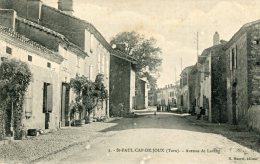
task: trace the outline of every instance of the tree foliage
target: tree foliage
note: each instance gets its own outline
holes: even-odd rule
[[[143,78],[141,77],[146,77],[152,87],[156,87],[156,78],[157,78],[160,66],[161,66],[162,60],[160,56],[162,52],[160,48],[156,46],[156,41],[153,37],[148,39],[141,35],[133,31],[131,32],[123,32],[118,34],[113,38],[112,39],[110,43],[111,45],[116,44],[124,44],[126,45],[125,50],[123,50],[126,54],[136,59],[137,61],[136,69],[138,77]]]
[[[27,64],[21,61],[14,59],[10,59],[12,60],[7,60],[3,62],[0,66],[0,90],[1,90],[0,94],[0,98],[2,105],[4,112],[2,112],[6,114],[5,119],[6,123],[6,127],[5,128],[7,132],[10,132],[10,128],[11,120],[14,128],[14,138],[17,139],[21,139],[22,135],[22,119],[23,107],[24,97],[31,80],[32,74]]]
[[[71,87],[76,94],[77,95],[75,104],[79,110],[81,112],[82,112],[81,109],[86,111],[89,116],[90,112],[91,114],[94,107],[95,108],[98,102],[99,101],[108,98],[107,90],[104,85],[104,76],[103,74],[99,74],[96,76],[96,80],[94,82],[88,79],[87,77],[83,76],[76,75],[76,77],[72,79],[71,78],[70,85]]]

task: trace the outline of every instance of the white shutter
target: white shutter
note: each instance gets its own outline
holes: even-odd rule
[[[93,34],[90,34],[90,51],[92,54],[94,47],[94,38]]]
[[[89,68],[89,76],[90,80],[93,80],[93,65],[90,65]]]

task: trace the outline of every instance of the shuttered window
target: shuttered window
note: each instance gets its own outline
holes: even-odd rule
[[[48,83],[44,83],[43,90],[43,113],[51,113],[53,109],[53,87],[52,85]]]

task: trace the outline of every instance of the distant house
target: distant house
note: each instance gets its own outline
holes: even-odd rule
[[[247,124],[251,127],[260,131],[260,71],[260,58],[259,54],[260,50],[260,20],[249,23],[242,26],[239,31],[234,34],[232,38],[228,41],[225,47],[225,50],[227,58],[227,102],[228,120],[230,123],[243,125]]]
[[[38,128],[41,129],[56,129],[59,125],[59,109],[58,111],[60,105],[59,101],[53,101],[56,99],[58,100],[60,96],[59,87],[60,89],[59,80],[59,71],[62,63],[64,59],[60,54],[54,51],[50,50],[35,42],[19,34],[8,27],[0,26],[0,65],[4,60],[14,58],[23,61],[27,63],[32,73],[32,80],[25,95],[24,110],[22,121],[25,128],[30,129]],[[2,131],[3,125],[2,119],[0,119],[0,131]],[[10,130],[10,125],[5,125],[7,134]]]
[[[157,104],[157,90],[155,89],[151,90],[153,89],[149,89],[148,94],[148,106],[156,106]]]
[[[109,94],[110,102],[109,100],[110,111],[110,115],[116,115],[116,113],[120,112],[120,104],[124,106],[123,107],[124,111],[128,113],[129,112],[134,108],[135,98],[135,78],[136,80],[135,67],[136,61],[132,58],[120,51],[116,49],[112,51],[110,59],[110,75]]]
[[[199,108],[202,107],[206,110],[206,116],[210,122],[227,122],[226,99],[226,58],[224,50],[225,41],[220,43],[218,34],[216,31],[213,41],[214,45],[204,50],[200,56],[198,56],[197,68],[198,70],[198,85],[197,87],[199,91],[196,96],[196,100],[197,114],[199,114]]]
[[[178,101],[179,95],[178,97],[179,91],[179,86],[177,85],[169,84],[171,85],[167,85],[163,88],[161,88],[157,89],[156,94],[157,92],[157,104],[159,105],[173,107],[177,107],[177,103],[179,100]]]

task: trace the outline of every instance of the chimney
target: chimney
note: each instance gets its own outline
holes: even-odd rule
[[[58,9],[67,14],[72,15],[73,15],[74,10],[73,9],[73,0],[59,0],[58,3]]]
[[[215,32],[214,36],[213,37],[213,46],[220,44],[220,38],[218,32]]]
[[[15,30],[15,22],[17,14],[16,11],[15,11],[11,9],[0,9],[0,25],[2,25],[9,28],[13,30]]]
[[[41,18],[41,13],[42,1],[40,0],[27,0],[27,15],[26,13],[27,17],[26,15],[27,19],[28,19],[35,22],[39,23],[39,22]]]

